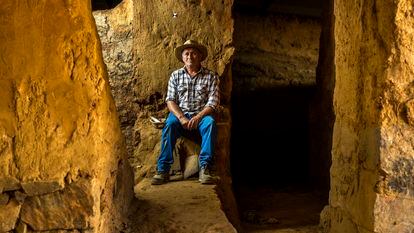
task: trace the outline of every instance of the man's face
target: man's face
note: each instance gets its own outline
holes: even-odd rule
[[[197,49],[193,48],[187,48],[183,50],[182,55],[182,59],[185,65],[188,66],[199,66],[201,62],[201,54]]]

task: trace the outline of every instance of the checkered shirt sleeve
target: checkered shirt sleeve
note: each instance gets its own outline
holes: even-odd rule
[[[211,84],[210,84],[208,100],[206,106],[212,107],[215,111],[216,110],[219,104],[220,97],[219,92],[219,79],[217,75],[214,75],[212,78]]]
[[[167,101],[173,101],[177,103],[178,105],[177,91],[177,87],[178,85],[177,80],[177,76],[172,73],[169,80],[168,85],[166,100]]]

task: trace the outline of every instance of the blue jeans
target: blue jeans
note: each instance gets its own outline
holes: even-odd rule
[[[173,150],[175,146],[177,139],[182,136],[196,130],[188,130],[184,129],[177,117],[174,114],[170,113],[169,114],[162,132],[161,151],[157,164],[157,171],[163,173],[169,172],[170,168],[173,163]],[[214,117],[207,115],[199,122],[197,129],[201,136],[201,149],[199,157],[199,166],[203,167],[211,165],[212,161],[217,132]],[[187,113],[186,116],[187,118],[192,119]]]

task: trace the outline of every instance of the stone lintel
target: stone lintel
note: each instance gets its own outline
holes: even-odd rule
[[[91,181],[82,179],[68,185],[62,190],[44,195],[27,197],[22,208],[21,219],[31,227],[34,231],[45,231],[57,229],[86,229],[90,228],[93,215],[94,200],[91,185]]]
[[[51,193],[60,190],[64,188],[64,186],[63,182],[55,181],[36,181],[32,182],[22,183],[21,185],[25,193],[29,196],[41,195]]]

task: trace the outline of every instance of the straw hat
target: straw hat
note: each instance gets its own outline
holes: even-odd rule
[[[201,61],[205,60],[208,54],[207,49],[204,45],[199,44],[197,41],[193,40],[187,40],[184,44],[180,46],[175,49],[175,54],[178,60],[182,62],[182,53],[184,49],[189,48],[196,48],[201,54]]]

